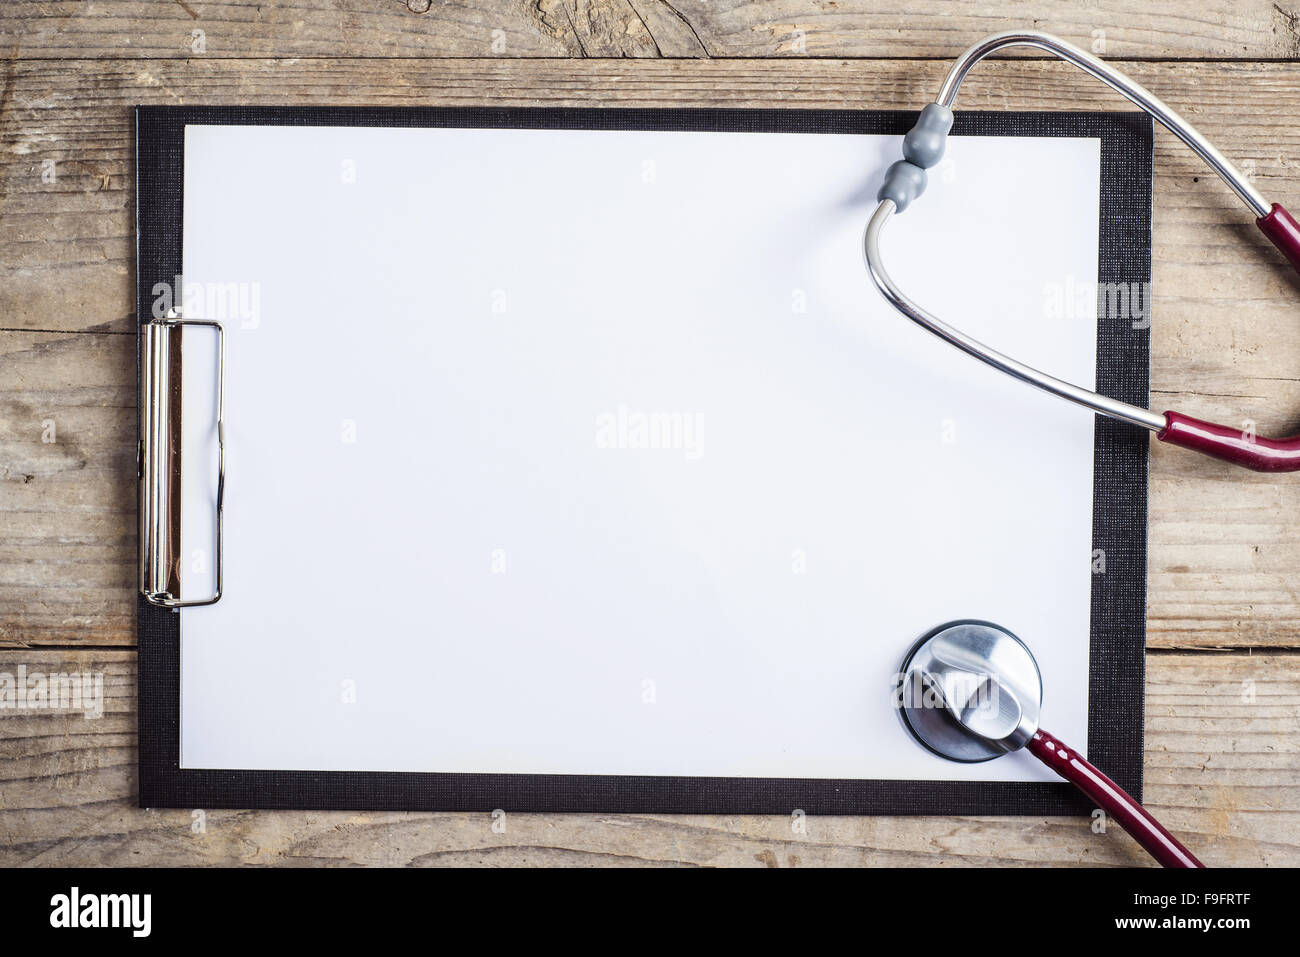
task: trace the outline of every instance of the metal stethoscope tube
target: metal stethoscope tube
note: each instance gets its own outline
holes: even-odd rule
[[[879,235],[894,213],[896,207],[892,200],[886,199],[881,202],[870,220],[865,234],[864,249],[869,272],[877,288],[894,307],[912,320],[955,347],[1003,372],[1049,393],[1094,410],[1099,413],[1155,431],[1164,429],[1166,422],[1164,415],[1089,391],[1006,356],[943,322],[906,297],[888,275],[880,259]]]
[[[1271,208],[1259,192],[1206,138],[1150,91],[1109,65],[1086,52],[1049,34],[1035,31],[996,33],[970,48],[953,64],[941,87],[937,102],[951,109],[964,78],[978,62],[999,50],[1020,46],[1032,47],[1052,53],[1105,83],[1158,121],[1203,159],[1245,203],[1253,209],[1257,217],[1267,216]]]
[[[1300,436],[1277,440],[1241,434],[1239,430],[1202,421],[1175,412],[1159,413],[1089,391],[1004,355],[942,321],[908,298],[887,273],[880,252],[880,235],[891,218],[910,198],[898,200],[882,196],[865,232],[864,249],[867,268],[874,283],[888,302],[905,316],[962,351],[1030,385],[1101,414],[1157,433],[1160,439],[1259,470],[1284,471],[1300,469]],[[954,64],[944,80],[936,102],[942,113],[949,111],[966,76],[977,63],[994,52],[1015,46],[1031,47],[1047,51],[1095,77],[1140,107],[1192,149],[1255,213],[1259,227],[1300,270],[1300,226],[1280,205],[1270,205],[1258,190],[1205,137],[1147,89],[1085,51],[1048,34],[1035,31],[1019,31],[993,35],[968,49]],[[912,168],[903,173],[920,179],[923,187],[924,169]],[[925,167],[938,160],[920,161]],[[946,126],[938,138],[946,136]]]

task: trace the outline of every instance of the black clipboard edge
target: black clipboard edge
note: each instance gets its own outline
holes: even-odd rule
[[[1050,783],[359,772],[334,772],[180,769],[180,648],[178,615],[138,597],[140,806],[327,810],[334,809],[685,813],[954,815],[1056,815],[1089,813],[1090,805],[1071,785]],[[190,124],[514,128],[904,134],[916,116],[905,111],[567,108],[314,108],[182,106],[136,108],[137,311],[142,320],[151,315],[153,287],[180,275],[185,125]],[[1097,417],[1094,448],[1094,548],[1105,556],[1105,573],[1094,573],[1091,600],[1088,757],[1128,792],[1141,800],[1143,760],[1148,439],[1143,432]],[[953,134],[1098,137],[1101,142],[1099,282],[1150,285],[1153,123],[1145,113],[960,111]],[[1104,317],[1098,321],[1097,390],[1143,407],[1149,403],[1149,327]]]

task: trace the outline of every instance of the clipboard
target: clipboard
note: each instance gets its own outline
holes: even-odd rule
[[[220,397],[228,371],[217,363],[217,416],[204,424],[219,440],[210,523],[217,541],[211,591],[182,598],[182,421],[186,421],[181,356],[182,329],[207,325],[224,357],[232,330],[173,308],[158,316],[157,291],[182,275],[187,127],[348,129],[718,133],[740,138],[779,134],[851,137],[904,134],[914,118],[910,113],[879,111],[759,110],[473,109],[139,107],[137,121],[138,312],[141,318],[139,688],[140,804],[149,807],[570,811],[700,813],[917,814],[1063,814],[1087,811],[1069,785],[1044,781],[675,774],[427,770],[189,766],[183,765],[182,620],[231,595],[222,536],[227,481],[225,447],[232,427]],[[1093,424],[1091,534],[1094,554],[1103,556],[1104,572],[1089,575],[1087,750],[1089,758],[1138,799],[1141,793],[1145,624],[1147,450],[1146,437],[1099,419]],[[1123,113],[962,113],[957,117],[954,137],[1089,138],[1098,141],[1100,160],[1097,281],[1103,287],[1150,288],[1152,127],[1148,116]],[[1148,334],[1143,323],[1097,321],[1095,381],[1100,391],[1139,405],[1148,402]],[[615,446],[627,436],[627,410],[612,410]],[[899,656],[916,634],[896,636]],[[875,296],[863,275],[862,298]],[[283,603],[313,599],[283,594]]]

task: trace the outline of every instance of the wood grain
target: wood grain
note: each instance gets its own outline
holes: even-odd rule
[[[361,864],[366,865],[600,865],[630,863],[672,866],[951,865],[1026,864],[1149,865],[1151,861],[1117,826],[1095,835],[1087,818],[974,817],[906,818],[815,817],[807,819],[806,835],[794,832],[791,816],[544,815],[506,813],[505,833],[494,832],[492,815],[467,813],[265,812],[190,809],[141,811],[135,807],[134,654],[126,651],[62,652],[0,652],[0,671],[104,672],[105,716],[89,721],[81,713],[0,713],[0,865],[67,865]],[[1210,866],[1300,864],[1300,656],[1149,655],[1148,659],[1146,802],[1154,814]]]
[[[133,644],[133,548],[129,536],[134,519],[133,224],[131,103],[430,104],[837,107],[849,104],[912,109],[934,93],[943,64],[725,61],[727,62],[257,60],[14,62],[0,124],[0,323],[0,346],[7,373],[0,384],[0,644]],[[1227,422],[1253,420],[1263,435],[1300,429],[1300,343],[1296,305],[1300,283],[1253,227],[1245,210],[1181,145],[1163,132],[1158,136],[1154,227],[1153,404]],[[1300,641],[1300,538],[1292,517],[1300,513],[1300,476],[1257,476],[1153,443],[1151,499],[1149,641],[1154,648],[1299,647]],[[1192,114],[1208,135],[1253,169],[1262,189],[1284,200],[1300,199],[1300,132],[1288,118],[1300,114],[1300,64],[1129,64],[1125,68]],[[1010,61],[985,65],[964,87],[962,105],[980,108],[1116,108],[1114,95],[1054,62]],[[39,443],[38,407],[68,421],[76,447]],[[41,179],[45,159],[54,160],[55,182]]]
[[[1044,29],[1110,57],[1294,59],[1300,49],[1300,24],[1294,4],[1259,0],[1200,0],[1193,4],[1129,0],[1036,0],[1027,3],[981,0],[677,0],[301,0],[257,3],[203,0],[97,0],[93,3],[8,0],[0,7],[0,52],[31,58],[166,58],[331,57],[343,52],[362,57],[627,57],[950,58],[987,33],[1029,27]]]
[[[129,335],[58,334],[9,331],[0,337],[0,465],[0,644],[19,645],[35,642],[102,644],[134,644],[135,612],[135,339]]]
[[[1278,200],[1300,206],[1300,6],[1256,0],[1153,4],[1139,0],[911,0],[459,0],[174,0],[9,0],[0,6],[0,650],[0,672],[26,667],[104,674],[106,715],[0,712],[0,864],[590,864],[800,866],[822,864],[1149,864],[1123,833],[1092,834],[1085,819],[981,818],[813,818],[798,836],[787,818],[509,814],[502,834],[487,815],[208,811],[199,830],[193,812],[135,808],[133,183],[131,106],[137,103],[882,107],[913,109],[932,98],[951,57],[989,31],[1041,27],[1107,56],[1180,108]],[[1153,649],[1235,649],[1231,654],[1152,652],[1148,657],[1146,797],[1156,813],[1210,865],[1300,863],[1300,655],[1248,652],[1300,648],[1300,478],[1254,476],[1156,444],[1152,457],[1148,628]],[[1154,232],[1153,404],[1230,422],[1252,419],[1263,434],[1300,429],[1300,338],[1295,329],[1300,284],[1253,229],[1244,210],[1170,135],[1157,136]],[[1118,109],[1126,104],[1068,68],[1028,53],[978,68],[962,91],[959,109]]]

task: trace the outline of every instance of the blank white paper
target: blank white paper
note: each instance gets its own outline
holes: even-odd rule
[[[185,315],[223,320],[227,334],[225,595],[217,605],[182,612],[182,767],[217,768],[934,779],[1053,780],[1023,753],[973,767],[943,762],[910,739],[890,703],[891,678],[914,638],[951,618],[991,618],[1021,636],[1044,672],[1043,726],[1086,749],[1093,417],[980,365],[908,323],[878,296],[864,268],[860,241],[885,167],[900,155],[900,138],[859,135],[188,126],[185,144],[184,217]],[[887,228],[884,254],[902,289],[941,317],[1005,352],[1091,388],[1095,378],[1099,141],[1092,139],[954,137],[924,196]],[[186,596],[211,587],[215,453],[212,336],[185,332],[183,531]]]

